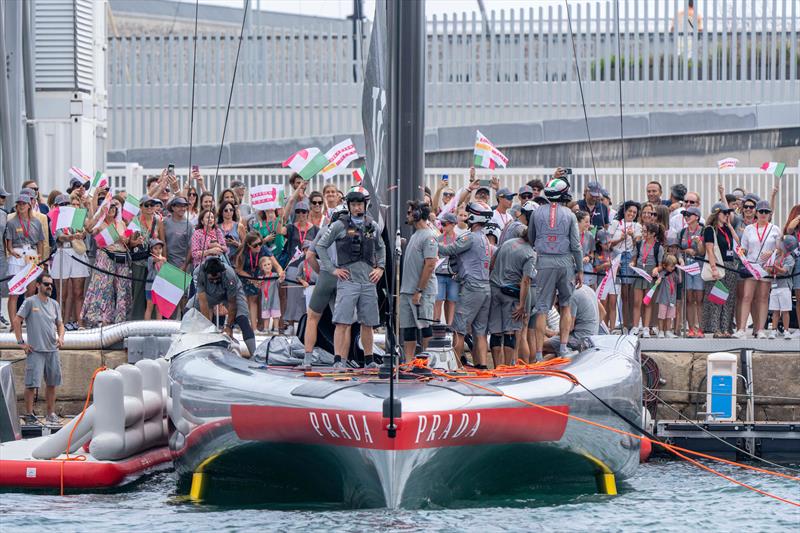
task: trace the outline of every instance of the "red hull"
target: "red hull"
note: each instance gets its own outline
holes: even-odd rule
[[[0,460],[0,487],[37,488],[61,488],[62,464],[64,488],[98,489],[114,487],[120,484],[129,476],[143,472],[158,465],[171,461],[169,447],[163,446],[142,453],[121,461],[94,461],[26,460]]]

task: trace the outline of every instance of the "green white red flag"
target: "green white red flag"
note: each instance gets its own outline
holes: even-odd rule
[[[367,166],[363,165],[362,166],[358,168],[353,170],[352,174],[357,184],[361,184],[366,174],[366,167]]]
[[[729,296],[729,291],[726,287],[721,281],[717,281],[712,288],[708,296],[708,300],[713,303],[719,305],[723,305],[727,300]]]
[[[94,237],[97,244],[99,248],[106,248],[116,242],[120,239],[120,237],[113,223],[112,223]]]
[[[69,229],[77,231],[82,230],[88,213],[87,209],[81,208],[75,208],[68,206],[57,206],[47,214],[51,221],[51,227],[54,232],[60,229]]]
[[[786,164],[779,162],[765,162],[760,168],[764,171],[768,172],[772,174],[778,178],[782,177],[783,173],[785,172]]]
[[[165,262],[160,268],[153,282],[151,295],[154,304],[164,318],[170,317],[188,288],[192,280],[192,276],[173,265]]]
[[[323,155],[317,147],[310,147],[299,151],[283,162],[282,166],[290,168],[305,180],[311,179],[330,163],[328,159]]]
[[[102,171],[97,171],[94,177],[91,181],[89,192],[91,192],[100,187],[104,188],[108,188],[110,183],[108,177],[104,175]]]
[[[337,168],[341,167],[345,167],[351,162],[359,157],[352,139],[349,138],[337,144],[326,152],[325,156],[329,162],[322,170],[321,172],[324,179],[330,179],[335,173]]]
[[[508,158],[499,150],[478,130],[476,130],[476,140],[474,148],[474,166],[479,167],[493,169],[499,166],[506,169]]]
[[[663,278],[659,277],[644,296],[643,301],[644,305],[649,305],[653,297]]]
[[[124,220],[128,222],[138,215],[140,208],[140,199],[132,194],[128,193],[126,197],[125,202],[123,206],[121,215]]]
[[[30,283],[36,280],[43,271],[43,268],[33,263],[29,263],[24,269],[15,275],[12,279],[8,281],[9,294],[14,295],[23,294]]]
[[[133,218],[128,224],[124,232],[124,237],[129,238],[135,232],[143,233],[143,230],[138,218]]]

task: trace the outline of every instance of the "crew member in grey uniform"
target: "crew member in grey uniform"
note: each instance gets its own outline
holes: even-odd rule
[[[377,366],[373,360],[373,330],[380,322],[376,285],[384,274],[385,269],[386,251],[376,222],[366,212],[369,199],[369,192],[364,187],[355,187],[347,193],[346,200],[349,213],[330,225],[328,231],[316,245],[321,268],[330,270],[338,279],[333,321],[336,325],[334,343],[335,347],[334,368],[343,369],[346,365],[357,369],[358,362],[348,360],[349,346],[344,344],[345,332],[355,321],[354,312],[357,311],[357,319],[361,326],[361,339],[365,356],[365,366],[372,367]],[[328,250],[334,244],[336,251],[335,263]]]
[[[559,355],[568,356],[572,355],[568,347],[568,342],[571,325],[570,300],[577,280],[578,285],[582,285],[582,257],[577,220],[572,211],[564,205],[570,201],[569,184],[561,170],[546,186],[544,193],[550,204],[534,211],[528,228],[528,236],[537,253],[536,276],[536,288],[534,292],[534,308],[532,312],[536,313],[536,344],[535,351],[537,360],[541,359],[545,333],[546,316],[557,295],[560,314],[559,334],[560,338]]]
[[[61,316],[60,304],[51,297],[54,284],[50,274],[42,273],[35,282],[36,294],[26,299],[18,311],[13,323],[13,327],[17,342],[27,354],[24,385],[25,385],[24,398],[26,413],[23,418],[27,424],[37,424],[38,421],[33,411],[34,395],[35,389],[39,388],[43,375],[46,383],[45,395],[47,412],[46,422],[50,424],[59,424],[59,418],[55,413],[56,387],[61,385],[62,377],[58,349],[63,346],[65,328]],[[22,327],[23,319],[26,325],[27,343],[22,337]]]
[[[8,213],[5,206],[6,200],[8,193],[0,183],[0,236],[5,235]],[[7,260],[5,250],[1,250],[0,253],[0,278],[6,277],[8,269]],[[13,316],[7,319],[3,316],[2,309],[0,309],[0,325],[5,328],[9,326],[10,324],[9,320],[13,320]],[[3,282],[0,285],[0,297],[8,297],[8,288],[7,283]]]
[[[255,351],[255,335],[250,323],[249,310],[242,283],[235,271],[229,264],[224,263],[219,257],[211,256],[206,259],[195,269],[194,278],[196,285],[196,294],[188,301],[186,306],[187,310],[192,308],[197,309],[211,321],[213,307],[219,304],[225,305],[227,313],[223,332],[232,337],[232,330],[234,323],[241,329],[244,340],[251,358]]]
[[[530,356],[524,320],[526,313],[518,313],[519,309],[527,310],[526,306],[529,281],[534,276],[535,252],[528,241],[527,232],[521,237],[509,239],[498,249],[493,258],[490,277],[491,301],[489,316],[490,347],[495,366],[516,364],[516,355]],[[527,202],[522,215],[526,220],[535,207],[534,202]],[[519,306],[521,294],[523,305]]]
[[[568,348],[575,350],[579,350],[584,339],[599,333],[600,324],[599,307],[595,291],[587,285],[580,285],[573,293],[570,299],[571,323],[568,341]],[[543,348],[544,353],[557,353],[560,349],[561,339],[559,334],[545,340]]]
[[[305,353],[302,367],[311,368],[313,361],[313,350],[316,345],[319,322],[327,306],[334,306],[336,294],[337,279],[332,270],[324,269],[318,260],[316,248],[319,241],[329,230],[330,225],[348,212],[346,205],[340,205],[335,207],[331,213],[329,224],[322,227],[310,245],[306,254],[306,258],[310,266],[318,275],[307,309],[307,317],[304,338]],[[350,342],[350,329],[345,329],[344,345],[349,346]],[[336,260],[336,247],[331,247],[329,251],[334,263]]]
[[[433,312],[437,289],[437,284],[434,273],[438,257],[438,245],[436,233],[429,227],[430,207],[421,202],[413,201],[408,203],[406,223],[413,226],[415,230],[408,242],[405,250],[399,301],[399,326],[402,331],[405,360],[409,361],[414,357],[418,334],[421,338],[422,350],[427,349],[428,342],[432,335]]]
[[[440,239],[439,246],[439,256],[458,256],[458,277],[460,284],[459,301],[453,323],[455,335],[454,347],[456,354],[460,356],[463,364],[464,338],[471,326],[473,341],[473,362],[476,368],[485,370],[487,350],[486,334],[490,302],[489,278],[491,255],[491,246],[483,230],[493,216],[492,210],[484,204],[477,202],[468,204],[466,222],[471,231],[461,234],[452,244],[444,245]]]

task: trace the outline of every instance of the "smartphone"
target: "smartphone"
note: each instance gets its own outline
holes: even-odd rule
[[[174,173],[175,165],[171,163],[170,163],[167,168],[168,174],[172,176],[175,176],[175,171]]]
[[[479,185],[482,187],[491,187],[492,182],[491,181],[490,179],[480,179],[479,181]]]
[[[565,175],[572,175],[572,169],[570,168],[566,168],[562,169]]]
[[[199,165],[192,165],[192,172],[198,172],[199,174]]]
[[[449,176],[445,174],[443,174],[441,180],[447,182],[449,180]]]

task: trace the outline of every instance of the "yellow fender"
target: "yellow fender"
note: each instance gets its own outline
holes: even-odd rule
[[[597,467],[596,479],[598,491],[603,494],[610,495],[618,495],[617,491],[614,473],[605,463],[588,453],[582,454],[593,464]]]
[[[196,502],[202,502],[208,480],[208,473],[205,472],[205,468],[219,456],[219,454],[215,454],[202,461],[193,474],[189,496],[189,500]]]

